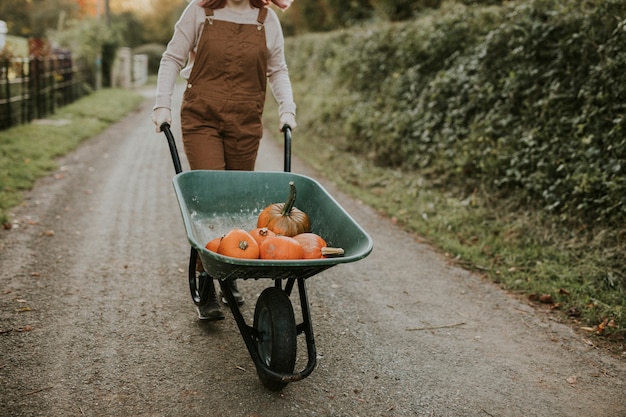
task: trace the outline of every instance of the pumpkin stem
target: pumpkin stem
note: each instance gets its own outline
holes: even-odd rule
[[[324,247],[320,249],[323,256],[335,256],[342,255],[344,254],[344,250],[342,248]]]
[[[290,193],[288,198],[283,207],[282,214],[284,216],[290,216],[296,200],[296,189],[295,185],[293,181],[289,182],[290,189]]]
[[[241,240],[239,243],[239,249],[243,250],[244,252],[248,247],[249,245],[248,241],[244,240]]]

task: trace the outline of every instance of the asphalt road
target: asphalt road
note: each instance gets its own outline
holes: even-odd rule
[[[332,416],[473,416],[626,417],[626,358],[609,355],[544,311],[536,310],[475,275],[450,264],[445,257],[367,207],[337,191],[322,173],[315,172],[295,158],[291,170],[317,179],[374,239],[374,252],[362,261],[338,265],[307,280],[319,364],[309,377],[274,393],[262,387],[232,316],[216,324],[199,323],[189,295],[187,280],[188,243],[172,185],[173,169],[164,136],[155,134],[150,119],[151,97],[137,111],[61,160],[61,168],[40,182],[15,213],[15,226],[0,233],[0,416],[206,416],[231,417]],[[282,148],[265,138],[257,170],[282,170]],[[239,281],[247,303],[242,307],[245,317],[252,317],[256,297],[271,280]],[[294,131],[294,148],[303,139]],[[173,132],[179,137],[176,119]]]

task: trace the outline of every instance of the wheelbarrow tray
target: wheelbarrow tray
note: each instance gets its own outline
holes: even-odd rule
[[[371,252],[373,245],[370,237],[317,181],[305,176],[289,172],[225,171],[195,170],[177,174],[173,181],[189,242],[198,252],[205,268],[212,277],[220,280],[235,279],[288,279],[307,278],[340,263],[348,263],[364,258]],[[227,257],[208,250],[204,247],[210,240],[222,236],[234,227],[249,230],[257,227],[257,218],[261,211],[270,204],[285,202],[289,194],[289,181],[294,181],[297,190],[296,207],[308,214],[311,225],[311,232],[318,234],[327,242],[327,246],[342,248],[345,255],[311,260],[251,260]]]

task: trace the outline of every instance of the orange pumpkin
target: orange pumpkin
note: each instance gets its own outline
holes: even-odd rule
[[[259,259],[259,246],[254,238],[245,230],[236,228],[225,234],[220,243],[217,252],[223,255],[236,258],[253,259]]]
[[[323,238],[316,234],[308,232],[296,235],[294,239],[298,241],[303,248],[303,259],[319,259],[331,255],[341,255],[345,252],[340,248],[329,248]]]
[[[266,239],[260,246],[260,258],[263,259],[286,260],[301,259],[303,254],[303,249],[299,242],[291,237],[279,235]]]
[[[217,252],[221,241],[223,237],[224,236],[220,236],[211,240],[207,243],[205,247],[210,251]]]
[[[318,234],[310,233],[302,233],[295,236],[294,235],[294,239],[298,241],[303,248],[303,259],[317,259],[322,258],[321,248],[326,247],[326,242]]]
[[[254,229],[253,229],[249,232],[257,242],[260,246],[266,238],[275,236],[276,234],[272,231],[270,230],[266,227],[258,227]]]
[[[257,227],[266,227],[278,235],[282,235],[291,237],[301,233],[310,232],[310,222],[307,214],[295,207],[296,195],[296,188],[294,182],[289,181],[290,191],[289,197],[285,203],[275,203],[268,206],[260,213],[257,223]]]

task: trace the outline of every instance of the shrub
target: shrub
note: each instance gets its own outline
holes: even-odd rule
[[[626,93],[625,51],[626,3],[616,0],[587,2],[584,9],[577,2],[562,0],[536,0],[498,9],[454,9],[431,25],[420,21],[376,31],[364,31],[352,38],[351,54],[345,54],[338,80],[351,91],[353,114],[346,119],[349,149],[368,155],[384,166],[418,169],[468,190],[480,187],[500,196],[514,196],[529,205],[536,205],[566,221],[581,224],[624,225],[626,218],[626,148],[624,108]]]

